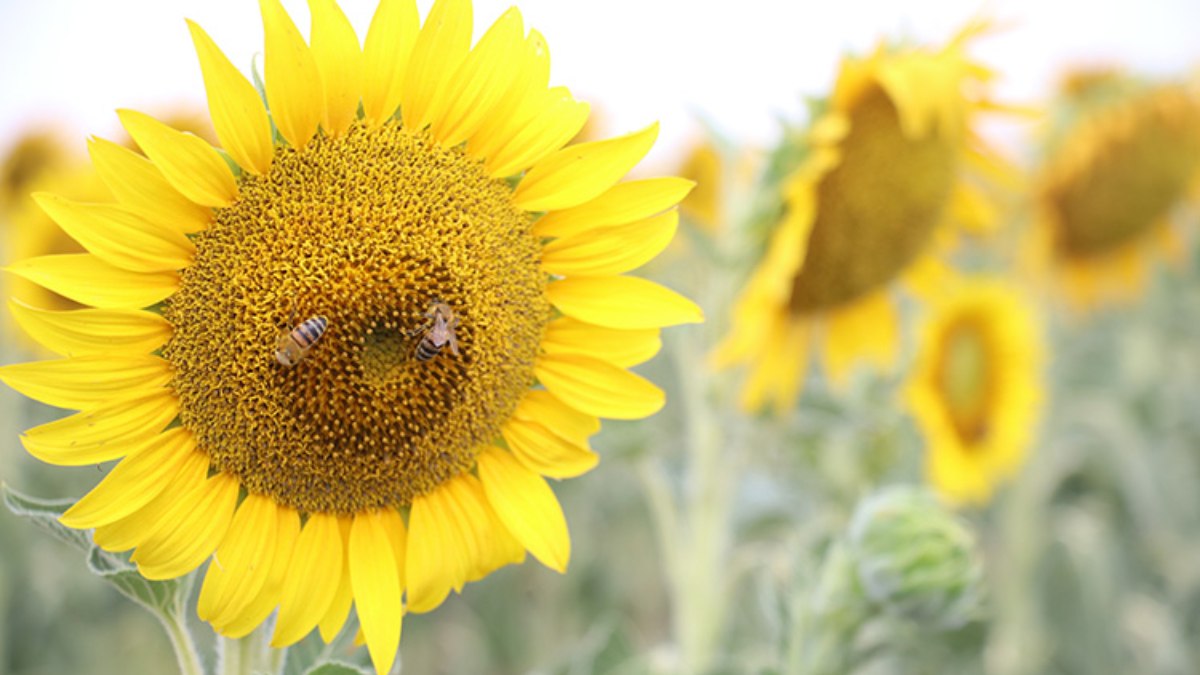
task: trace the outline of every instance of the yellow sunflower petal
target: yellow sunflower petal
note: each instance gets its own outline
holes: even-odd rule
[[[611,187],[645,156],[657,138],[659,126],[656,122],[643,130],[615,138],[572,145],[553,154],[537,163],[522,179],[513,195],[514,205],[527,211],[547,211],[573,207],[596,197]]]
[[[50,193],[39,193],[32,196],[38,205],[70,236],[93,253],[112,265],[133,272],[159,272],[177,270],[190,265],[196,247],[183,233],[159,227],[130,210],[115,204],[87,204],[74,202]]]
[[[186,20],[199,59],[206,90],[210,117],[220,143],[240,167],[256,174],[264,174],[269,170],[274,151],[269,120],[261,99],[254,87],[227,58],[207,33],[193,21]]]
[[[390,673],[400,641],[404,608],[401,599],[402,586],[397,567],[395,553],[388,527],[395,527],[394,522],[377,511],[357,514],[354,519],[349,540],[349,570],[359,619],[371,658],[377,673]]]
[[[487,499],[481,482],[473,475],[467,474],[462,477],[472,484],[472,490],[481,504],[487,521],[482,528],[482,535],[487,544],[484,557],[468,579],[468,582],[478,580],[507,565],[523,563],[526,558],[526,549],[505,526]]]
[[[517,73],[512,84],[497,103],[492,115],[485,119],[475,135],[468,141],[467,149],[474,157],[491,158],[497,151],[510,143],[516,134],[524,128],[537,112],[546,92],[549,79],[549,53],[544,38],[535,30],[531,29],[522,46],[517,67]],[[489,172],[493,165],[488,164]]]
[[[503,566],[523,561],[526,551],[504,527],[488,502],[481,481],[470,473],[459,476],[447,483],[461,509],[461,516],[472,543],[472,560],[464,582],[480,580]]]
[[[694,302],[671,290],[643,278],[619,277],[572,278],[555,281],[547,285],[546,293],[552,304],[566,315],[584,322],[615,329],[639,329],[663,327],[687,323],[698,323],[703,321],[702,311]]]
[[[557,435],[579,446],[587,447],[589,437],[598,432],[601,427],[599,419],[593,415],[580,412],[562,402],[547,390],[540,389],[529,391],[522,399],[513,415],[515,418],[538,423]]]
[[[582,356],[543,355],[535,366],[535,375],[556,397],[577,410],[600,417],[619,419],[639,419],[654,414],[665,404],[665,396],[661,390],[644,378],[602,361]]]
[[[251,492],[239,506],[230,524],[229,531],[218,547],[213,562],[209,565],[198,600],[197,613],[202,620],[219,625],[231,619],[262,589],[271,570],[279,529],[278,507],[271,498]]]
[[[321,74],[314,56],[299,31],[278,0],[259,0],[265,33],[264,60],[265,89],[269,108],[280,134],[295,148],[304,148],[324,118],[325,110],[325,95]]]
[[[236,639],[246,636],[265,620],[272,613],[279,602],[285,578],[292,561],[296,542],[300,533],[300,520],[299,513],[292,509],[280,505],[277,510],[279,523],[275,549],[270,556],[270,571],[260,591],[242,608],[236,614],[220,624],[214,626],[225,636]]]
[[[345,131],[356,119],[362,87],[362,51],[353,27],[335,0],[309,0],[311,19],[311,49],[324,83],[325,109],[323,124],[329,134],[336,135]]]
[[[533,421],[513,418],[502,427],[501,433],[510,450],[526,466],[540,474],[558,479],[576,477],[589,471],[599,463],[599,456],[584,444],[550,432],[545,426]]]
[[[349,546],[348,542],[351,528],[352,519],[347,517],[338,517],[338,523],[342,544],[343,558],[340,580],[337,584],[333,600],[328,609],[320,619],[318,629],[321,637],[327,644],[332,642],[340,632],[348,617],[354,601],[353,591],[350,575],[348,559],[349,555]],[[400,577],[400,587],[404,587],[404,579]],[[399,528],[403,528],[402,521]]]
[[[178,402],[172,389],[163,387],[125,398],[30,429],[21,437],[22,443],[30,454],[42,461],[57,465],[76,466],[100,463],[124,456],[152,439],[178,415]]]
[[[88,140],[88,151],[97,173],[115,197],[125,206],[145,217],[159,227],[189,233],[201,231],[211,223],[213,216],[210,208],[193,202],[173,188],[154,164],[131,149],[104,139],[93,137]]]
[[[130,549],[151,538],[161,529],[173,525],[172,516],[177,516],[181,505],[189,505],[192,494],[203,490],[210,464],[208,456],[201,452],[192,452],[187,454],[183,463],[175,474],[164,481],[165,487],[158,495],[140,509],[117,521],[96,527],[94,531],[94,541],[105,550],[120,551]]]
[[[228,474],[220,473],[202,481],[201,489],[180,500],[171,528],[161,528],[139,546],[132,557],[141,575],[149,579],[173,579],[188,573],[200,566],[215,550],[226,534],[235,511],[240,483]]]
[[[629,224],[592,230],[575,236],[557,239],[543,248],[543,267],[548,273],[565,276],[603,276],[620,274],[642,266],[662,252],[674,237],[678,223],[678,210],[671,211]]]
[[[451,503],[453,498],[444,486],[439,487],[413,500],[409,516],[409,532],[406,564],[407,604],[409,611],[420,613],[431,611],[441,604],[452,588],[461,584],[467,575],[469,560],[463,535]]]
[[[207,142],[191,134],[178,131],[140,112],[125,109],[117,111],[122,125],[146,155],[159,169],[167,181],[180,193],[197,204],[213,207],[225,207],[232,203],[239,191],[230,167]]]
[[[739,397],[739,405],[746,412],[757,412],[778,389],[777,382],[782,379],[793,378],[799,382],[803,382],[809,355],[806,351],[797,355],[800,369],[789,371],[784,369],[780,363],[781,351],[787,348],[782,346],[788,333],[789,317],[775,313],[771,313],[765,316],[754,337],[762,340],[756,344],[755,354],[759,357],[752,362]]]
[[[160,493],[166,486],[167,478],[176,474],[189,454],[195,451],[195,440],[190,432],[178,427],[159,435],[154,441],[139,448],[115,466],[99,484],[58,518],[64,524],[75,529],[86,529],[114,522],[139,509]]]
[[[42,345],[59,354],[69,356],[109,353],[130,355],[147,354],[162,346],[172,334],[172,326],[158,314],[140,310],[120,309],[88,309],[68,311],[53,311],[38,309],[16,300],[9,300],[9,310],[23,330]]]
[[[82,410],[168,384],[172,376],[170,364],[161,358],[150,356],[83,356],[63,359],[15,364],[0,367],[0,380],[28,397],[56,407]]]
[[[572,208],[550,212],[535,222],[533,232],[537,237],[568,237],[599,228],[626,224],[658,214],[678,204],[696,186],[693,181],[675,177],[660,177],[623,182],[613,186],[595,198]]]
[[[454,580],[453,589],[459,593],[466,582],[474,578],[480,578],[479,573],[493,557],[490,549],[492,542],[488,541],[490,523],[487,514],[481,486],[470,477],[465,475],[459,475],[441,484],[447,494],[446,505],[450,507],[448,515],[454,522],[463,542],[463,554],[462,576]]]
[[[451,86],[451,77],[468,53],[472,34],[472,7],[469,0],[436,0],[415,42],[408,65],[401,101],[401,113],[404,125],[413,130],[422,129],[432,121],[432,104],[440,89]]]
[[[293,558],[281,590],[279,613],[270,645],[276,648],[286,647],[300,640],[314,628],[334,602],[339,583],[343,576],[343,543],[336,516],[311,513],[297,541]]]
[[[519,10],[513,6],[493,24],[467,56],[452,76],[453,87],[443,87],[432,102],[430,111],[431,131],[436,139],[448,147],[456,146],[470,137],[492,113],[500,99],[509,88],[517,76],[521,54],[519,47],[524,38],[522,20]]]
[[[536,164],[564,146],[582,130],[590,113],[589,103],[577,101],[566,87],[555,87],[540,95],[541,102],[532,116],[503,146],[486,156],[485,169],[491,176],[499,178],[514,175]]]
[[[11,264],[6,270],[74,301],[99,308],[120,308],[137,309],[155,304],[176,292],[179,287],[179,275],[174,271],[143,273],[132,272],[112,266],[93,254],[61,254],[30,258]]]
[[[414,0],[382,0],[376,10],[368,31],[363,50],[363,90],[362,101],[365,119],[370,122],[380,124],[392,117],[400,104],[403,84],[409,58],[419,30],[419,14]]]
[[[545,480],[524,466],[509,454],[495,448],[489,448],[478,456],[479,475],[489,502],[505,526],[517,539],[526,548],[546,566],[561,573],[565,572],[570,558],[570,540],[565,519],[558,501]]]
[[[661,347],[660,328],[625,330],[606,328],[589,324],[564,316],[550,322],[546,328],[542,343],[543,351],[552,354],[578,354],[603,360],[619,367],[626,368],[645,362],[657,354]]]
[[[831,313],[828,320],[825,343],[826,362],[831,380],[837,385],[844,386],[855,362],[865,362],[878,367],[886,368],[895,362],[898,342],[899,320],[896,310],[886,292],[875,292],[849,305]]]

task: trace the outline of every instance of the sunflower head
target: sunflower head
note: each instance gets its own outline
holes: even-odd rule
[[[849,556],[854,564],[863,594],[886,612],[913,622],[925,629],[950,630],[959,628],[978,615],[984,590],[983,570],[978,539],[968,525],[925,490],[904,486],[890,486],[871,495],[857,506],[848,532]]]
[[[1044,145],[1045,158],[1038,177],[1037,197],[1040,216],[1034,246],[1045,249],[1037,254],[1060,272],[1069,299],[1077,309],[1102,301],[1135,296],[1142,285],[1147,259],[1157,248],[1171,254],[1177,247],[1169,222],[1171,212],[1195,193],[1200,164],[1200,100],[1193,91],[1181,85],[1147,83],[1111,70],[1075,72],[1065,79],[1061,99],[1054,104],[1055,116]]]
[[[995,486],[1017,470],[1025,457],[1036,425],[1041,394],[1040,372],[1043,350],[1031,308],[1017,291],[997,281],[981,280],[967,282],[934,304],[921,331],[917,363],[907,385],[907,398],[917,423],[926,438],[926,472],[933,487],[946,498],[956,502],[983,502],[989,499]]]
[[[971,188],[962,178],[968,165],[985,159],[970,130],[978,112],[988,105],[984,88],[991,73],[968,57],[964,49],[986,26],[972,24],[942,49],[879,47],[870,57],[845,59],[830,99],[816,106],[816,119],[806,132],[792,135],[776,152],[768,175],[779,205],[767,249],[739,303],[733,332],[718,353],[718,362],[749,361],[755,363],[743,401],[750,409],[771,398],[786,407],[798,390],[806,359],[792,356],[815,338],[824,341],[827,367],[835,380],[842,380],[852,362],[863,359],[885,365],[895,359],[896,317],[885,296],[894,281],[903,277],[916,282],[937,269],[927,256],[939,232],[954,219],[955,206],[971,195]]]
[[[668,289],[624,274],[655,257],[671,240],[690,181],[668,177],[620,182],[656,140],[657,125],[618,138],[567,145],[588,118],[588,107],[549,82],[546,41],[510,9],[471,47],[472,9],[468,0],[438,0],[423,24],[412,1],[381,2],[362,44],[333,0],[313,1],[310,39],[306,41],[277,0],[261,1],[265,35],[263,97],[199,26],[189,23],[206,85],[210,115],[224,155],[204,140],[132,109],[118,114],[141,153],[99,138],[88,143],[94,166],[116,201],[90,204],[42,192],[36,202],[88,253],[37,257],[14,264],[11,271],[89,307],[60,313],[17,302],[12,309],[26,330],[63,359],[4,367],[0,379],[34,398],[81,413],[28,431],[22,439],[30,453],[53,464],[85,464],[123,458],[104,480],[61,518],[65,524],[95,530],[95,541],[107,550],[128,550],[145,577],[169,578],[190,572],[216,552],[200,594],[198,613],[223,634],[238,638],[278,609],[272,645],[290,645],[316,627],[330,640],[354,604],[377,671],[391,669],[404,611],[428,612],[464,585],[530,553],[555,570],[564,571],[570,554],[565,519],[545,479],[582,475],[599,460],[587,444],[602,417],[633,419],[652,415],[664,402],[659,388],[626,370],[657,353],[661,327],[701,320],[698,307]]]

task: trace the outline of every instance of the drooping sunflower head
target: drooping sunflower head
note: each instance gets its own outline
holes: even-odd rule
[[[1170,255],[1180,248],[1170,222],[1171,212],[1195,194],[1200,170],[1200,98],[1184,85],[1147,83],[1112,70],[1086,70],[1065,77],[1060,99],[1053,104],[1054,120],[1044,144],[1044,161],[1039,173],[1037,193],[1039,220],[1033,243],[1034,255],[1057,271],[1069,302],[1077,309],[1138,296],[1144,284],[1148,261],[1157,251]]]
[[[832,95],[822,106],[798,149],[794,138],[781,145],[769,175],[776,177],[779,207],[768,245],[737,309],[733,331],[718,355],[718,361],[753,363],[742,403],[753,410],[769,399],[786,409],[799,391],[810,342],[823,342],[827,368],[834,380],[843,380],[851,364],[861,359],[885,365],[895,360],[896,317],[886,295],[897,278],[922,283],[939,268],[928,255],[940,230],[954,219],[956,205],[978,200],[963,175],[970,165],[991,161],[971,129],[979,112],[990,105],[984,88],[992,73],[967,57],[966,47],[986,26],[972,24],[941,50],[880,46],[870,57],[845,59]]]
[[[920,334],[918,359],[907,386],[907,400],[926,442],[926,472],[931,485],[946,498],[959,503],[987,502],[997,484],[1010,476],[1020,467],[1032,440],[1042,396],[1040,379],[1043,347],[1031,307],[1016,290],[997,280],[968,281],[934,304]]]
[[[50,194],[36,195],[40,206],[89,252],[23,260],[12,271],[91,308],[59,313],[15,303],[12,310],[31,335],[66,358],[6,367],[0,378],[34,398],[81,413],[28,431],[22,440],[33,455],[55,464],[78,464],[125,458],[62,519],[70,526],[95,529],[96,543],[110,550],[130,550],[143,575],[163,579],[188,573],[215,552],[222,564],[209,566],[197,609],[223,635],[243,636],[279,608],[272,645],[290,645],[318,625],[327,639],[338,631],[354,603],[376,669],[388,672],[398,644],[402,613],[435,609],[448,593],[530,553],[555,570],[565,570],[570,546],[561,509],[543,477],[566,478],[588,471],[598,460],[587,444],[601,417],[632,419],[650,415],[664,403],[661,390],[626,370],[658,352],[660,327],[701,320],[697,306],[660,285],[623,275],[659,254],[674,234],[678,204],[692,184],[676,177],[619,182],[655,141],[657,126],[617,138],[565,146],[587,120],[588,107],[549,82],[546,42],[510,9],[471,47],[472,11],[469,0],[439,0],[422,25],[413,2],[382,1],[362,46],[333,0],[313,1],[310,39],[306,41],[276,0],[261,0],[265,34],[263,98],[198,25],[189,24],[203,73],[213,125],[225,156],[203,140],[132,110],[119,111],[121,121],[144,155],[98,138],[88,144],[96,170],[117,201],[85,204]]]

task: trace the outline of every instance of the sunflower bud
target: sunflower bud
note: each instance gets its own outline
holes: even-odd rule
[[[935,629],[950,629],[960,627],[972,618],[980,603],[981,571],[973,531],[925,490],[908,487],[896,487],[879,492],[861,502],[851,523],[849,545],[863,592],[870,600],[890,612]]]

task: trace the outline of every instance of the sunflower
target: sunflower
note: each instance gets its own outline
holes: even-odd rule
[[[1019,292],[996,280],[966,281],[946,296],[936,301],[921,331],[917,361],[906,388],[908,404],[926,440],[926,472],[931,485],[946,498],[959,503],[987,502],[995,486],[1018,470],[1029,449],[1042,398],[1041,367],[1043,349],[1033,310]]]
[[[623,274],[651,259],[670,242],[690,181],[668,177],[619,182],[656,141],[657,125],[613,139],[564,146],[586,122],[589,107],[549,81],[546,41],[510,9],[473,46],[470,0],[438,0],[422,24],[413,1],[383,0],[362,44],[333,0],[314,0],[309,44],[276,0],[261,0],[265,37],[263,94],[231,64],[203,29],[189,21],[221,150],[132,109],[117,114],[145,156],[100,138],[89,141],[93,163],[117,202],[81,203],[42,193],[36,201],[89,252],[19,261],[11,271],[91,307],[58,313],[14,302],[12,309],[32,335],[65,358],[3,367],[0,379],[32,398],[80,413],[27,431],[22,440],[31,454],[49,463],[76,465],[124,459],[61,519],[68,527],[95,528],[94,541],[108,551],[130,550],[141,573],[152,580],[186,575],[211,557],[200,593],[197,613],[227,637],[245,636],[278,608],[272,645],[291,645],[316,627],[328,641],[340,630],[353,604],[377,672],[389,671],[400,639],[403,613],[432,611],[452,591],[530,553],[553,570],[565,571],[571,549],[563,513],[545,478],[577,477],[598,463],[587,443],[602,418],[635,419],[653,414],[665,403],[661,389],[627,370],[658,352],[660,327],[702,320],[698,306],[667,288]]]
[[[1031,243],[1031,255],[1042,270],[1051,270],[1071,308],[1080,311],[1141,296],[1152,259],[1177,257],[1184,248],[1169,216],[1197,192],[1200,163],[1200,101],[1195,92],[1182,85],[1147,83],[1111,70],[1089,70],[1072,73],[1065,79],[1045,147],[1045,158],[1036,189],[1039,216]]]
[[[824,355],[825,370],[835,383],[844,381],[852,365],[863,360],[881,367],[895,362],[899,316],[888,295],[899,279],[918,291],[936,283],[945,270],[933,254],[935,245],[965,205],[978,203],[976,185],[966,180],[968,166],[993,169],[997,164],[970,129],[977,112],[994,106],[981,91],[991,73],[965,55],[967,44],[986,27],[973,23],[941,50],[878,48],[869,58],[844,60],[832,96],[800,141],[788,140],[777,150],[774,165],[796,164],[795,168],[773,170],[784,177],[777,188],[782,206],[763,255],[736,305],[731,332],[714,355],[718,367],[747,362],[751,367],[740,401],[745,409],[754,410],[771,400],[780,411],[790,407],[798,395],[807,371],[810,351]]]

